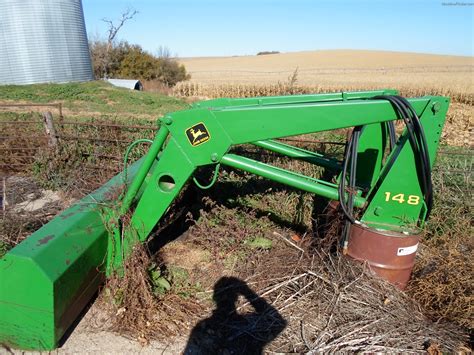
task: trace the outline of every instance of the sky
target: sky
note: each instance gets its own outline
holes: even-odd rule
[[[160,46],[167,46],[173,55],[181,57],[249,55],[262,51],[274,51],[287,52],[332,49],[363,49],[474,56],[474,0],[321,0],[108,0],[82,0],[87,30],[90,38],[105,37],[107,26],[101,19],[118,20],[126,8],[133,8],[139,12],[133,19],[127,22],[118,34],[118,39],[141,45],[146,50],[155,54]]]

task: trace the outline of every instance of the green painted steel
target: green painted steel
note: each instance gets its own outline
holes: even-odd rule
[[[113,206],[122,186],[122,177],[118,175],[98,190],[79,201],[56,217],[6,254],[0,261],[0,343],[21,349],[50,350],[54,349],[63,335],[95,293],[103,280],[108,240],[109,236],[103,218],[103,212],[110,202]],[[133,178],[141,161],[129,167],[129,177]]]
[[[369,194],[370,202],[361,219],[367,225],[374,228],[412,233],[417,233],[423,226],[426,212],[426,207],[423,201],[422,192],[419,180],[418,164],[408,140],[408,134],[405,130],[400,137],[394,150],[388,158],[388,162],[382,169],[372,187],[371,193]],[[431,168],[434,163],[449,104],[449,99],[445,97],[433,97],[417,110],[418,115],[425,132],[430,159]]]
[[[360,142],[358,156],[361,160],[357,174],[360,185],[357,205],[362,207],[361,200],[367,200],[367,211],[372,211],[370,216],[365,212],[363,221],[375,223],[381,210],[380,206],[373,207],[372,199],[375,189],[382,183],[386,184],[389,176],[393,176],[394,181],[404,179],[404,184],[420,189],[418,177],[412,175],[407,179],[395,168],[393,164],[382,166],[387,136],[385,123],[400,119],[389,102],[369,99],[382,93],[394,93],[388,90],[374,92],[310,95],[303,95],[299,97],[285,97],[242,99],[218,99],[197,104],[191,109],[167,115],[164,121],[170,133],[170,139],[155,170],[150,172],[150,184],[146,188],[131,219],[133,232],[139,240],[145,240],[165,211],[197,167],[219,163],[229,164],[277,180],[283,176],[294,177],[293,173],[285,171],[275,174],[276,168],[257,169],[251,164],[241,164],[234,159],[230,162],[228,152],[232,146],[240,144],[254,144],[289,156],[310,158],[310,154],[298,150],[298,148],[272,141],[279,138],[358,126],[365,126]],[[419,218],[423,205],[410,205],[407,210],[404,206],[385,204],[383,208],[384,216],[391,215],[385,222],[387,230],[399,230],[407,224],[401,220]],[[422,97],[408,100],[421,117],[426,108],[435,102],[443,107],[437,114],[443,121],[435,132],[441,131],[448,103],[445,97]],[[190,136],[186,133],[195,126],[205,131],[206,140],[195,146],[190,140]],[[325,188],[312,191],[334,199],[339,198],[332,185],[330,190]],[[175,188],[167,190],[159,188],[161,175],[173,181]],[[416,171],[416,164],[413,159],[405,164],[405,169]],[[314,153],[321,161],[312,160],[313,163],[325,166],[324,156]],[[438,142],[430,140],[430,150],[436,151]],[[293,181],[291,186],[302,188],[295,180],[287,179]],[[399,141],[400,145],[407,133],[404,132]],[[315,186],[329,186],[318,181]],[[397,147],[391,155],[396,155]],[[262,167],[257,161],[254,165]],[[150,205],[155,206],[151,211]]]
[[[322,154],[295,147],[275,140],[281,138],[364,125],[357,151],[356,189],[354,203],[361,222],[378,229],[411,232],[423,225],[426,211],[421,195],[419,169],[405,131],[401,134],[395,147],[386,158],[388,133],[386,123],[400,119],[389,102],[382,100],[371,100],[373,96],[397,94],[393,89],[362,92],[268,97],[243,99],[217,99],[194,104],[191,109],[168,114],[160,120],[161,127],[146,156],[130,168],[128,190],[120,194],[121,176],[116,177],[103,187],[61,214],[9,252],[0,261],[0,341],[19,348],[45,350],[54,348],[62,335],[95,291],[105,275],[118,271],[135,244],[146,240],[198,167],[222,164],[258,175],[290,186],[335,200],[340,198],[336,184],[316,179],[230,153],[231,148],[240,144],[252,144],[283,155],[335,170],[341,170],[340,162]],[[420,116],[426,135],[432,165],[435,157],[449,102],[448,98],[427,96],[408,100]],[[125,196],[118,202],[118,195]]]
[[[295,188],[322,196],[329,199],[338,200],[339,196],[337,189],[337,185],[309,177],[282,169],[266,164],[244,157],[232,154],[225,154],[220,163],[258,175]],[[354,201],[355,207],[363,207],[366,199],[356,196]]]
[[[337,171],[341,170],[341,164],[335,159],[327,157],[322,154],[315,152],[313,152],[276,141],[270,140],[265,141],[261,141],[253,142],[252,144],[259,147],[284,155],[293,158],[301,160]]]
[[[383,163],[384,153],[386,152],[388,140],[388,131],[385,123],[366,125],[363,129],[359,143],[357,157],[357,161],[361,168],[357,169],[356,180],[356,185],[362,189],[370,189],[374,184],[379,176]]]
[[[148,153],[145,158],[130,186],[128,187],[127,192],[122,202],[120,210],[120,214],[125,214],[129,209],[132,203],[143,183],[148,172],[153,164],[157,158],[160,151],[168,135],[168,131],[165,127],[161,127],[158,132],[156,136],[154,141],[151,146]]]
[[[238,106],[260,106],[282,104],[309,103],[311,102],[334,101],[338,101],[360,99],[369,99],[378,95],[394,95],[398,94],[398,91],[391,89],[383,89],[385,90],[366,91],[344,92],[317,94],[291,95],[292,96],[272,96],[248,98],[221,98],[193,103],[193,108],[212,108]]]

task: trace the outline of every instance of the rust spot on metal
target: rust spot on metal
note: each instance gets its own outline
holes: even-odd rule
[[[68,259],[65,260],[66,265],[69,265],[70,264],[70,260]]]
[[[54,238],[54,235],[48,235],[43,238],[41,238],[38,242],[37,246],[40,246],[48,243],[50,240]]]
[[[74,212],[70,212],[68,213],[64,213],[60,215],[60,218],[64,220],[74,215],[76,213]]]
[[[93,232],[93,228],[91,226],[87,226],[85,229],[86,234],[91,235]]]
[[[86,211],[89,207],[89,205],[87,204],[83,204],[81,205],[80,205],[77,211],[78,212],[82,212]]]
[[[124,188],[124,186],[122,185],[114,185],[116,186],[112,186],[106,191],[105,191],[103,195],[105,200],[108,201],[112,200],[116,200],[121,193],[123,192]]]

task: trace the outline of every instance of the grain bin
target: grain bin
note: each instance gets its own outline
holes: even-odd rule
[[[75,81],[87,81],[93,79],[93,75],[81,0],[0,0],[0,85],[11,84],[27,84],[53,82],[57,83]]]

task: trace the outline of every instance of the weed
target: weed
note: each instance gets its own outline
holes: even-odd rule
[[[245,240],[243,244],[252,249],[268,250],[272,248],[273,244],[273,243],[270,239],[262,237],[252,237],[246,240]]]
[[[1,257],[7,253],[7,252],[10,248],[10,247],[5,241],[1,240],[0,241],[0,257]]]
[[[171,289],[171,285],[167,278],[163,276],[162,272],[160,268],[156,263],[152,263],[148,268],[148,272],[150,279],[152,289],[153,293],[157,296],[163,295]]]

